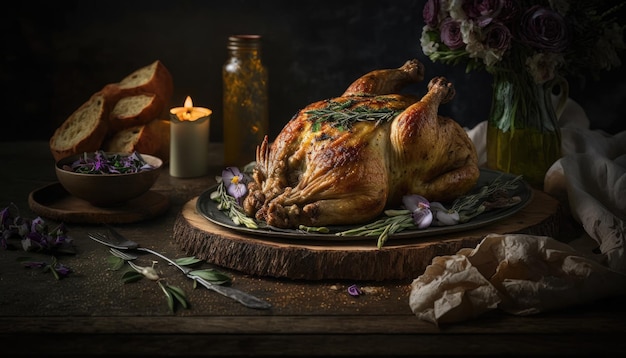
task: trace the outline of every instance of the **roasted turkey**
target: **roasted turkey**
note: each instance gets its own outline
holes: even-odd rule
[[[403,194],[419,194],[431,201],[448,202],[466,193],[475,186],[479,176],[475,147],[461,126],[455,120],[438,115],[439,105],[450,101],[455,95],[454,86],[443,77],[433,78],[428,85],[428,92],[422,97],[398,93],[409,84],[422,81],[424,77],[424,67],[418,60],[409,60],[400,68],[376,70],[366,74],[351,84],[342,96],[314,103],[301,110],[290,120],[270,145],[267,135],[257,150],[256,162],[243,206],[247,215],[279,228],[295,228],[300,225],[311,226],[345,225],[365,223],[374,219],[388,207],[400,207]]]

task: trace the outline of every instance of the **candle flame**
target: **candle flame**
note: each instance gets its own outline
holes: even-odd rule
[[[187,96],[185,101],[184,104],[184,108],[185,108],[189,111],[193,108],[193,104],[192,100],[190,96]]]
[[[212,111],[206,108],[200,107],[193,107],[193,103],[191,97],[187,96],[183,107],[177,107],[170,109],[170,113],[175,116],[178,120],[183,121],[195,121],[201,118],[210,116]]]
[[[183,119],[186,120],[191,120],[191,116],[193,111],[193,104],[192,100],[190,96],[187,96],[185,101],[184,103],[184,107],[185,111],[183,113]]]

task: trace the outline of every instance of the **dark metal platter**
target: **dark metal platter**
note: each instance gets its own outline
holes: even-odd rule
[[[211,193],[216,190],[217,186],[212,186],[199,196],[196,205],[196,210],[205,218],[215,224],[244,234],[259,235],[274,238],[278,238],[343,241],[362,240],[367,237],[361,236],[344,236],[334,235],[336,233],[356,228],[364,225],[328,226],[330,233],[323,233],[307,232],[297,229],[260,228],[254,229],[237,225],[222,211],[217,208],[218,203],[210,198]],[[504,219],[516,213],[522,209],[531,201],[533,193],[529,185],[524,180],[519,180],[517,188],[513,194],[522,198],[519,203],[511,207],[488,211],[481,214],[464,223],[450,226],[432,226],[425,229],[409,229],[389,235],[388,239],[404,239],[421,238],[448,233],[465,231],[475,229]],[[503,181],[515,179],[514,175],[482,168],[475,190],[499,178]]]

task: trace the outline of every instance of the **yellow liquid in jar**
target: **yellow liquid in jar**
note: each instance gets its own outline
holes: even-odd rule
[[[242,167],[256,159],[256,150],[268,133],[269,127],[268,96],[268,74],[260,59],[260,49],[256,46],[248,45],[234,46],[231,50],[230,58],[223,68],[223,84],[224,92],[223,96],[224,150],[224,165]]]
[[[524,180],[537,189],[543,189],[544,179],[546,172],[561,155],[561,144],[559,134],[552,131],[546,131],[542,132],[536,129],[526,128],[503,132],[489,124],[487,136],[487,149],[488,167],[495,170],[518,175],[522,175]]]

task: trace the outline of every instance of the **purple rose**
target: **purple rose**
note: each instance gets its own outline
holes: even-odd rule
[[[513,0],[501,0],[500,9],[498,16],[498,20],[503,23],[507,23],[514,18],[518,11],[519,4]]]
[[[490,23],[499,15],[502,5],[503,0],[472,0],[464,3],[462,7],[469,19],[475,21],[478,26],[483,27],[487,26]]]
[[[426,24],[433,28],[437,27],[438,23],[438,17],[440,9],[441,3],[440,5],[440,0],[428,0],[424,6],[423,11],[423,17]]]
[[[440,29],[440,36],[442,41],[446,46],[452,50],[455,50],[461,48],[465,45],[463,41],[461,30],[460,23],[456,21],[450,17],[443,20]]]
[[[521,16],[519,34],[522,42],[536,49],[554,52],[562,52],[568,47],[568,31],[565,20],[560,14],[542,6],[534,5]]]
[[[511,42],[512,36],[510,30],[503,24],[499,22],[493,22],[485,29],[484,38],[484,43],[491,49],[501,51],[507,50],[511,46]]]

